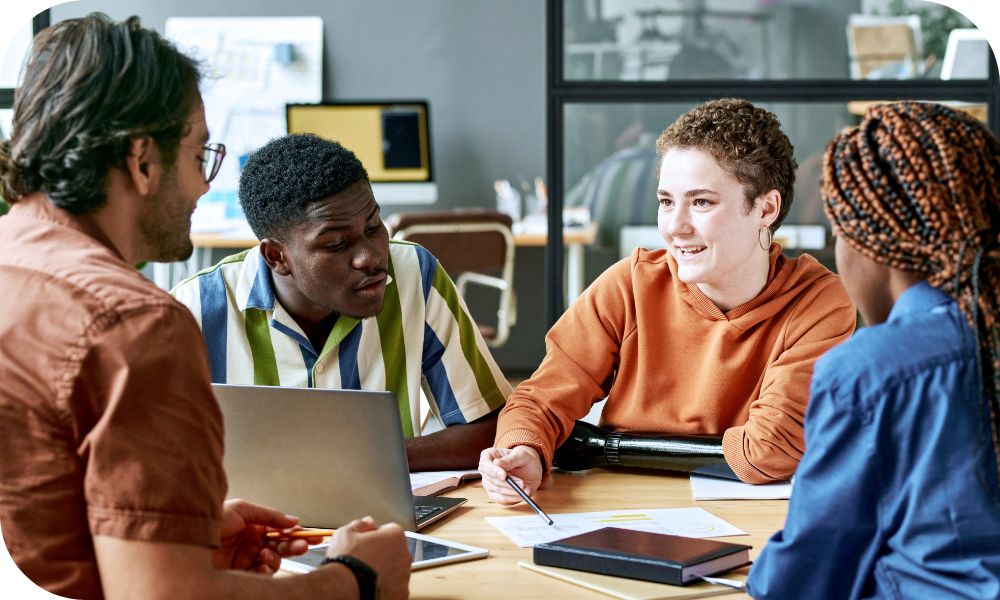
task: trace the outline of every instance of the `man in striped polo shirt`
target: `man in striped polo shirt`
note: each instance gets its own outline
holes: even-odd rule
[[[273,140],[250,156],[240,177],[239,200],[260,245],[235,255],[181,283],[172,293],[192,311],[202,330],[208,348],[213,382],[226,383],[393,391],[397,395],[411,470],[475,468],[481,448],[492,444],[498,411],[511,391],[451,280],[429,251],[412,243],[390,241],[363,165],[349,149],[312,135],[290,135]],[[425,392],[432,414],[445,428],[420,437],[420,389]]]

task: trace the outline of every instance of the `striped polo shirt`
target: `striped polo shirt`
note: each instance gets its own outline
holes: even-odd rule
[[[512,389],[498,368],[456,288],[435,257],[419,245],[390,240],[387,283],[382,310],[373,318],[360,320],[340,315],[322,349],[315,349],[303,331],[275,297],[270,270],[257,247],[229,257],[179,284],[171,293],[191,310],[202,330],[208,350],[213,383],[221,383],[393,391],[398,400],[403,429],[408,438],[419,434],[421,389],[427,399],[431,411],[445,426],[470,422],[502,406]]]

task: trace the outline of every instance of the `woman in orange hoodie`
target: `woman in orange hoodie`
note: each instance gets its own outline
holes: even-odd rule
[[[480,465],[484,487],[493,501],[511,505],[521,500],[504,481],[508,474],[531,495],[547,476],[556,448],[570,437],[576,420],[586,415],[594,403],[607,397],[600,424],[616,433],[639,432],[681,436],[698,435],[699,453],[716,451],[734,475],[749,484],[788,479],[804,452],[803,426],[813,362],[828,349],[851,336],[857,313],[838,278],[808,255],[786,259],[771,238],[790,209],[796,164],[792,146],[774,115],[743,100],[726,99],[709,102],[689,111],[664,131],[656,142],[661,161],[657,193],[659,228],[668,248],[649,251],[640,248],[601,274],[546,335],[547,353],[541,365],[510,397],[501,414],[494,447],[482,451]]]

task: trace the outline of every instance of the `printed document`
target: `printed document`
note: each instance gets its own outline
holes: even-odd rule
[[[743,531],[701,508],[675,508],[556,514],[549,514],[555,525],[549,526],[536,515],[509,517],[485,517],[488,522],[521,547],[528,547],[596,530],[605,527],[612,527],[699,538],[748,535]]]

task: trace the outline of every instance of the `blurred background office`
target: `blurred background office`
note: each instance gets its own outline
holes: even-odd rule
[[[807,251],[833,266],[829,235],[819,202],[820,157],[827,141],[842,128],[856,125],[870,101],[909,98],[948,101],[996,127],[999,95],[995,63],[978,31],[959,12],[922,0],[507,0],[422,0],[404,3],[387,0],[243,0],[239,2],[82,0],[52,8],[46,15],[50,23],[100,10],[118,19],[137,13],[145,24],[166,33],[171,18],[248,17],[316,17],[321,21],[320,80],[311,102],[426,100],[435,198],[431,203],[382,200],[383,213],[502,209],[513,217],[517,241],[513,281],[519,309],[507,341],[493,351],[504,371],[515,378],[534,370],[544,353],[543,332],[580,289],[635,245],[657,245],[654,139],[670,121],[702,101],[721,96],[743,96],[775,112],[795,146],[799,169],[794,205],[779,238],[790,254]],[[0,131],[9,132],[10,107],[19,58],[5,59],[0,81]],[[546,239],[546,220],[561,219],[576,241]],[[556,245],[567,260],[543,267]],[[278,61],[296,56],[293,47],[273,50]],[[209,248],[207,258],[216,260],[234,249]],[[240,148],[227,160],[238,169],[238,155],[253,148]],[[470,297],[470,304],[495,305],[495,300]],[[26,46],[33,27],[26,22],[21,42]]]

